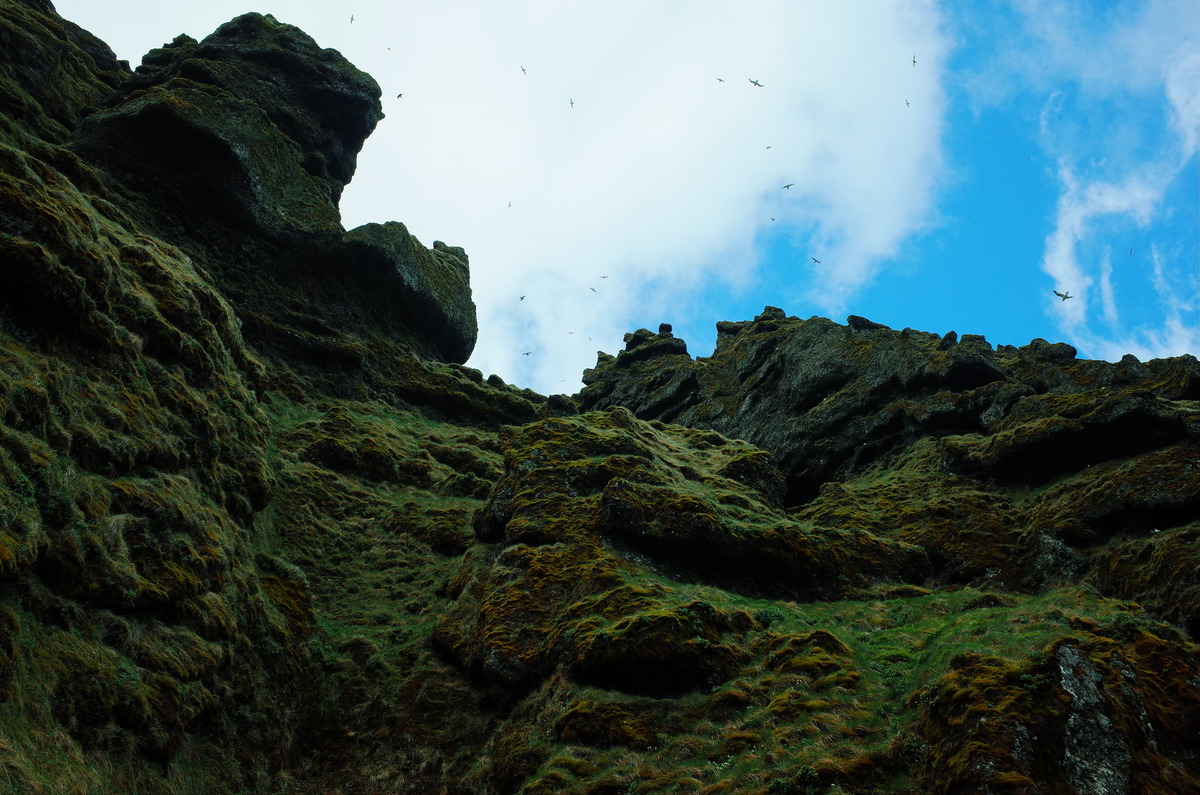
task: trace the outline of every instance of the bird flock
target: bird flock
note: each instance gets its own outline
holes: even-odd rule
[[[768,87],[759,78],[748,77],[747,80],[751,87],[762,89]],[[1053,290],[1054,295],[1064,301],[1075,297],[1070,294],[1069,290],[1064,292]],[[780,186],[779,190],[789,190],[796,185],[793,181]],[[915,69],[919,63],[916,53],[911,57],[911,66]],[[568,107],[573,110],[576,104],[573,97],[568,97]],[[520,63],[519,68],[522,75],[528,76],[528,71],[524,65]],[[822,264],[820,259],[810,255],[810,259],[814,265]],[[726,80],[719,76],[714,79],[720,84],[725,84]],[[911,109],[912,105],[909,99],[904,99],[906,108]],[[529,358],[535,351],[526,351],[521,354]],[[600,293],[595,287],[589,285],[588,289],[593,293]],[[396,99],[403,99],[404,94],[400,92],[396,94]],[[524,302],[526,295],[522,293],[517,300]],[[355,16],[351,14],[349,20],[352,25],[355,21]],[[506,209],[511,210],[513,205],[509,200]],[[774,149],[772,145],[766,145],[766,150]],[[771,222],[777,221],[774,216],[769,216]],[[603,280],[609,276],[602,276]],[[574,330],[567,333],[574,334]],[[1130,249],[1130,254],[1134,253]]]
[[[757,78],[748,76],[747,80],[751,87],[761,89],[766,88],[766,84]],[[790,190],[797,183],[789,182],[779,187],[780,190]],[[528,71],[524,64],[517,64],[522,76],[528,76]],[[573,110],[576,104],[573,97],[568,97],[568,107]],[[811,262],[819,266],[822,262],[814,256],[810,256]],[[588,286],[589,291],[599,295],[599,290],[592,286]],[[917,58],[914,53],[911,62],[913,67],[917,67]],[[719,76],[714,79],[720,84],[725,84],[726,80]],[[524,302],[527,296],[525,293],[517,297],[519,302]],[[535,351],[524,351],[521,355],[527,357],[531,356]],[[513,206],[512,201],[507,201],[506,210],[511,210]],[[402,92],[398,92],[395,97],[402,100],[404,96]],[[911,103],[905,98],[905,106],[911,108]],[[351,13],[350,18],[351,25],[355,20],[355,16]],[[772,145],[766,145],[766,150],[774,149]],[[771,216],[770,221],[774,222],[776,218]],[[609,276],[601,276],[600,279],[607,279]],[[574,331],[566,332],[573,335]]]

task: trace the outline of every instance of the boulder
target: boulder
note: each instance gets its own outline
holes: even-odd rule
[[[309,35],[270,16],[252,13],[239,16],[199,42],[185,35],[148,54],[139,68],[98,110],[82,118],[69,143],[73,152],[101,167],[142,198],[159,234],[197,255],[224,283],[258,341],[289,359],[357,378],[365,364],[360,340],[381,334],[408,338],[410,352],[445,362],[466,362],[474,347],[477,330],[466,253],[440,243],[427,250],[400,223],[368,224],[346,233],[336,204],[354,172],[358,150],[382,116],[379,85],[333,50],[321,48]],[[306,307],[302,327],[281,294]],[[319,325],[341,339],[312,334],[314,314]]]

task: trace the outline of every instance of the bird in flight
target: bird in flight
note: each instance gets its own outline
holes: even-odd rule
[[[526,296],[525,295],[521,295],[519,298],[520,301],[524,301]]]
[[[912,60],[912,64],[915,69],[917,62],[917,60],[915,54],[914,55]]]
[[[795,184],[793,183],[788,183],[781,187],[780,189],[789,189]]]
[[[770,145],[766,146],[766,149],[770,150],[768,149],[774,148]]]
[[[509,203],[508,201],[507,209],[511,209],[512,203],[511,205],[511,200]]]
[[[355,18],[353,14],[350,17],[350,22],[352,25],[355,19]]]
[[[532,351],[527,351],[522,354],[522,355],[527,356],[531,355]]]
[[[403,97],[403,95],[402,93],[398,93],[397,96],[398,99]]]
[[[521,68],[522,73],[527,75],[527,73],[525,68],[523,65],[519,68]]]
[[[749,79],[749,82],[753,85],[758,87],[762,87],[764,86],[760,82],[755,79]]]
[[[598,292],[594,287],[589,287],[590,290],[595,293],[599,293]]]
[[[1065,293],[1061,293],[1054,289],[1054,294],[1059,297],[1064,301],[1068,299],[1074,297],[1069,294],[1069,290]]]
[[[819,260],[814,257],[811,257],[810,255],[810,260],[811,258],[813,262],[817,264],[821,264]]]
[[[717,77],[716,79],[717,81],[722,83],[726,81],[725,80],[721,78]]]
[[[610,278],[609,277],[608,275],[604,275],[599,278],[604,279]]]
[[[911,106],[908,100],[906,99],[905,98],[906,106],[907,107],[911,107]]]
[[[574,105],[573,98],[569,100],[570,102],[570,106],[573,108]]]

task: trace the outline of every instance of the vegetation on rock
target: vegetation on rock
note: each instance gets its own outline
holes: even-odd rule
[[[755,321],[719,324],[715,354],[695,361],[669,332],[634,331],[618,356],[602,356],[580,396],[540,396],[463,366],[477,334],[465,251],[439,242],[426,249],[398,222],[343,230],[336,205],[363,141],[381,117],[375,81],[298,30],[258,13],[240,16],[201,41],[180,37],[131,70],[98,41],[37,0],[0,0],[0,668],[0,793],[680,793],[1185,793],[1200,790],[1200,652],[1200,367],[1192,356],[1144,363],[1079,361],[1065,344],[994,349],[978,337],[889,330],[864,319],[800,321],[770,307]]]

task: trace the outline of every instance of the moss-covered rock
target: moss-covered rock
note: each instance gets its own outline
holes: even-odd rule
[[[992,471],[1020,478],[1037,478],[1045,462],[1072,470],[1104,457],[1110,458],[1155,448],[1193,422],[1171,402],[1200,398],[1200,366],[1193,356],[1145,364],[1078,361],[1072,348],[1036,340],[1024,347],[994,349],[977,335],[938,335],[906,329],[899,332],[854,316],[843,326],[820,317],[801,320],[770,306],[752,322],[719,323],[713,356],[696,361],[685,355],[633,355],[680,341],[636,331],[618,357],[603,356],[585,376],[579,403],[584,410],[622,404],[637,416],[713,430],[757,445],[777,456],[788,486],[788,502],[794,504],[813,498],[821,484],[859,472],[884,454],[902,448],[921,437],[954,434],[996,435],[992,444],[1013,457],[1010,464],[995,464]],[[1037,434],[1036,421],[1051,423]],[[1053,444],[1057,455],[1041,455]]]
[[[332,659],[312,649],[333,639],[319,554],[307,571],[291,563],[320,547],[286,523],[319,505],[337,515],[332,530],[363,523],[343,507],[339,477],[390,490],[377,519],[372,561],[414,615],[429,606],[438,570],[413,594],[410,561],[435,561],[468,545],[470,512],[499,470],[488,430],[354,438],[355,427],[374,430],[359,409],[314,409],[312,432],[280,436],[288,415],[261,401],[280,386],[319,399],[312,375],[341,367],[345,358],[308,369],[304,351],[261,344],[263,324],[300,323],[297,308],[320,280],[387,300],[354,316],[333,305],[304,322],[326,351],[366,351],[375,335],[391,338],[375,354],[383,361],[405,351],[405,369],[372,368],[370,356],[358,357],[366,391],[428,406],[455,384],[443,414],[472,411],[494,423],[537,416],[547,403],[515,390],[493,388],[435,360],[466,358],[475,337],[464,253],[445,246],[427,251],[400,229],[346,236],[339,225],[335,199],[353,171],[354,155],[379,116],[375,83],[297,30],[257,15],[243,16],[200,44],[183,39],[152,58],[136,78],[96,39],[55,15],[48,3],[0,2],[0,89],[6,98],[0,120],[0,419],[0,721],[4,726],[0,763],[14,788],[49,792],[266,790],[319,741],[330,712],[366,698],[323,668]],[[295,267],[301,270],[294,302],[273,294],[284,315],[256,316],[253,289]],[[355,272],[350,242],[383,252]],[[277,459],[281,447],[303,477]],[[408,632],[384,650],[414,642]],[[261,343],[253,352],[245,328]]]
[[[271,335],[280,353],[327,368],[370,370],[367,341],[376,336],[407,337],[408,348],[444,361],[464,362],[473,350],[477,329],[464,251],[439,243],[427,250],[400,223],[369,224],[348,233],[341,228],[337,201],[354,172],[357,152],[382,116],[379,85],[333,50],[321,48],[302,31],[267,16],[246,13],[199,42],[185,36],[148,55],[142,66],[97,110],[81,118],[70,140],[70,149],[105,170],[146,202],[142,210],[156,232],[224,275],[226,289],[254,335]],[[290,283],[291,302],[272,301],[280,283]],[[334,294],[333,302],[315,299]]]
[[[1191,592],[1190,563],[1162,569],[1167,577],[1134,590],[1109,575],[1089,576],[1093,554],[1114,565],[1106,547],[1145,538],[1143,557],[1170,531],[1200,520],[1200,482],[1196,466],[1200,429],[1193,403],[1200,395],[1200,367],[1192,356],[1141,363],[1129,356],[1117,363],[1078,360],[1070,347],[1035,340],[1025,347],[992,349],[980,336],[895,331],[858,317],[841,326],[820,318],[802,321],[769,307],[752,322],[718,324],[717,348],[709,359],[694,361],[682,354],[629,358],[631,352],[675,339],[636,331],[618,358],[604,357],[586,376],[580,407],[624,405],[641,418],[658,418],[746,439],[775,454],[786,485],[783,499],[797,518],[827,526],[865,529],[877,536],[918,544],[926,550],[942,583],[1003,583],[1006,587],[1033,588],[1090,578],[1117,596],[1137,595],[1182,627],[1195,621],[1191,598],[1170,598]],[[1173,546],[1186,562],[1194,559],[1189,546]]]
[[[695,362],[668,327],[631,333],[618,356],[602,356],[580,397],[540,396],[464,366],[476,335],[466,252],[439,242],[426,249],[398,222],[342,230],[336,202],[380,113],[378,86],[339,55],[270,16],[243,15],[199,42],[185,35],[148,55],[136,73],[41,0],[0,0],[0,516],[0,790],[5,792],[596,793],[1189,792],[1197,788],[1197,501],[1196,360],[1084,362],[1062,343],[993,350],[981,337],[892,331],[862,318],[800,321],[770,308],[752,322],[721,323],[714,357]]]
[[[1152,635],[1135,631],[1112,638],[1106,633],[1082,640],[1059,640],[1022,664],[970,652],[951,660],[951,668],[929,691],[920,730],[929,750],[922,775],[923,792],[942,793],[965,791],[1022,792],[1185,792],[1200,785],[1192,760],[1194,750],[1185,738],[1196,731],[1200,715],[1197,692],[1190,687],[1167,696],[1162,689],[1168,680],[1196,675],[1198,658]]]
[[[178,89],[166,88],[148,107],[166,110],[162,105],[177,104],[180,121],[191,122],[232,147],[245,168],[281,167],[293,159],[276,151],[254,148],[255,137],[266,131],[278,131],[293,142],[305,172],[326,184],[326,199],[333,205],[355,172],[357,153],[383,115],[379,101],[382,92],[373,78],[357,69],[335,50],[322,48],[306,33],[269,15],[249,13],[233,19],[199,42],[185,35],[147,54],[136,72],[109,103],[120,107],[132,98],[176,80],[211,87],[211,96],[231,97],[246,104],[247,108],[265,115],[266,120],[232,118],[221,121],[215,107],[188,108],[187,97],[174,97]],[[104,114],[85,122],[84,127],[105,125]]]
[[[119,61],[108,46],[90,33],[54,13],[49,3],[31,0],[27,2],[6,2],[0,11],[0,27],[3,31],[4,55],[0,60],[0,95],[4,112],[0,114],[0,140],[18,148],[40,145],[44,142],[62,143],[86,113],[97,106],[131,75],[128,63]]]

